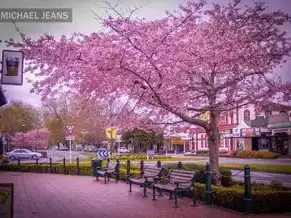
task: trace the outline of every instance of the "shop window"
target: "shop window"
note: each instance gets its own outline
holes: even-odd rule
[[[244,121],[250,121],[250,111],[248,110],[244,110]]]
[[[269,150],[269,144],[267,139],[265,138],[261,138],[259,141],[259,150]]]

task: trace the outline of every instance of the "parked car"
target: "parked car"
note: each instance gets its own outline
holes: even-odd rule
[[[117,150],[118,153],[129,153],[132,152],[128,149],[124,147],[119,147]]]
[[[20,159],[31,159],[35,160],[41,158],[42,156],[42,154],[38,152],[33,152],[27,149],[12,149],[14,150],[4,153],[4,158],[7,159],[13,160]]]

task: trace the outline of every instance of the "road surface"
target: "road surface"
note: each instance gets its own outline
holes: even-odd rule
[[[273,181],[276,181],[281,183],[285,185],[286,186],[290,186],[291,188],[291,175],[289,174],[279,174],[275,173],[259,172],[251,171],[251,181],[253,182],[260,183],[269,184]],[[231,170],[233,176],[232,177],[234,181],[238,181],[243,182],[244,180],[244,173],[243,171],[235,170]],[[145,162],[145,165],[148,166],[154,166],[157,164],[154,162]]]
[[[281,183],[287,186],[290,186],[291,188],[291,175],[285,174],[280,174],[261,172],[256,172],[252,171],[251,174],[251,181],[253,182],[260,183],[269,184],[273,181],[276,181]],[[244,174],[243,172],[238,174],[240,171],[236,170],[230,170],[232,171],[232,175],[234,175],[236,176],[233,176],[233,180],[238,181],[244,181]]]

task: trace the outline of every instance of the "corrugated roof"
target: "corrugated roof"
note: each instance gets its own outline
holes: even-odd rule
[[[279,123],[271,125],[269,125],[269,128],[272,129],[276,129],[287,128],[291,128],[291,121],[287,122],[281,123]]]

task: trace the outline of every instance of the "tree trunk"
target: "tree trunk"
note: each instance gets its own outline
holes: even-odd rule
[[[212,171],[212,175],[214,182],[216,185],[220,185],[221,184],[219,166],[219,152],[220,138],[218,124],[218,120],[219,114],[218,114],[214,112],[210,112],[210,121],[209,128],[207,132],[208,140],[209,153],[209,157],[210,167]]]

